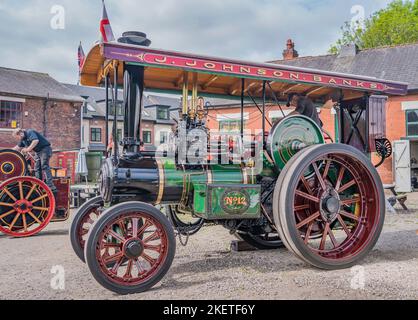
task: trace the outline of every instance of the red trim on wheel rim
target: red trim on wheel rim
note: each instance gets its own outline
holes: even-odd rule
[[[135,212],[121,215],[109,222],[100,233],[96,245],[96,258],[102,271],[109,281],[126,286],[135,286],[144,283],[153,277],[160,269],[167,257],[168,253],[168,241],[166,232],[162,224],[148,214],[140,212]]]
[[[47,226],[53,217],[55,210],[55,199],[53,193],[44,182],[32,177],[18,177],[7,180],[0,185],[0,231],[8,235],[15,237],[28,237],[37,234]]]
[[[299,178],[299,182],[296,187],[293,205],[296,229],[300,232],[301,239],[312,252],[326,259],[335,260],[345,259],[358,255],[371,239],[380,221],[379,209],[380,207],[378,191],[374,181],[367,169],[359,160],[344,154],[333,154],[316,159],[306,166],[304,172],[315,172],[306,180],[303,173]]]

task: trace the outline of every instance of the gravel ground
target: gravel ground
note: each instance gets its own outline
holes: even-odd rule
[[[73,253],[68,238],[69,222],[52,224],[40,235],[26,239],[12,239],[0,235],[0,240],[2,251],[0,265],[0,299],[178,299],[344,299],[418,299],[418,194],[414,194],[409,197],[408,205],[414,209],[408,214],[401,213],[388,215],[382,236],[376,247],[366,259],[361,262],[360,271],[364,271],[364,288],[352,289],[353,274],[360,274],[355,270],[323,271],[312,268],[302,262],[286,250],[260,251],[235,253],[229,250],[230,241],[234,239],[223,227],[207,227],[191,239],[187,247],[178,246],[176,257],[170,271],[161,283],[152,290],[146,293],[122,297],[105,290],[92,278],[87,267],[79,261]],[[51,289],[51,268],[56,265],[65,267],[65,290],[55,290]]]

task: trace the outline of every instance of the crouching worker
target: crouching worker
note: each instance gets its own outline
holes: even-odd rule
[[[24,153],[29,153],[33,151],[36,153],[35,160],[35,174],[37,179],[43,180],[43,172],[45,175],[45,182],[51,190],[52,192],[56,192],[56,188],[53,183],[53,179],[49,163],[52,156],[52,150],[50,142],[40,133],[32,129],[16,129],[12,132],[14,137],[20,139],[20,142],[14,148],[14,150]]]

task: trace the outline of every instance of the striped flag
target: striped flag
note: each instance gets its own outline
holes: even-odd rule
[[[115,41],[115,38],[109,21],[105,5],[104,0],[102,0],[103,6],[103,11],[102,18],[100,24],[100,30],[102,38],[102,42],[106,42]]]
[[[82,46],[81,41],[78,48],[78,63],[80,73],[81,71],[81,70],[84,64],[85,60],[86,57],[83,49]]]

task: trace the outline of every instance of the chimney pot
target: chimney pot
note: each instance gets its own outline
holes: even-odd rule
[[[288,39],[286,44],[286,48],[283,52],[283,56],[284,60],[291,60],[296,58],[300,56],[299,55],[297,51],[295,49],[295,43],[291,40],[293,39]]]

